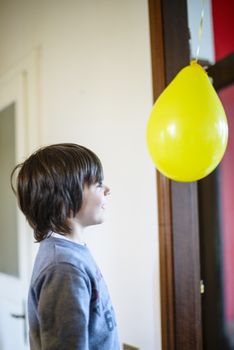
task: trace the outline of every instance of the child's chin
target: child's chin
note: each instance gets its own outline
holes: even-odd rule
[[[97,220],[97,224],[96,222],[97,225],[101,224],[106,220],[104,218]]]
[[[99,225],[103,223],[105,220],[104,218],[99,218],[101,219],[97,219],[93,221],[93,222],[88,225],[89,226]]]

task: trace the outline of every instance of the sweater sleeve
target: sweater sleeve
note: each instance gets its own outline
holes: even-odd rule
[[[88,338],[89,311],[90,305],[90,290],[88,282],[82,272],[71,265],[64,263],[60,263],[47,271],[44,275],[40,282],[40,288],[38,284],[38,315],[40,327],[41,350],[63,350],[67,349],[78,350],[89,350]]]

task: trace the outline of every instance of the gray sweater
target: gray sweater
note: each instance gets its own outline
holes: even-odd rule
[[[30,346],[31,350],[120,350],[117,332],[115,317],[108,291],[100,271],[93,259],[87,247],[74,242],[54,237],[50,237],[41,242],[34,266],[28,298],[28,310],[30,334]]]

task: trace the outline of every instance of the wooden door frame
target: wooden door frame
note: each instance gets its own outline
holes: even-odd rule
[[[202,350],[202,328],[200,282],[199,234],[198,209],[197,182],[189,183],[182,183],[171,181],[157,172],[156,175],[158,192],[160,255],[161,314],[162,332],[162,344],[163,350]],[[189,46],[189,33],[187,15],[187,0],[178,1],[168,0],[149,0],[149,11],[151,46],[153,90],[154,101],[182,67],[189,64],[190,59]]]

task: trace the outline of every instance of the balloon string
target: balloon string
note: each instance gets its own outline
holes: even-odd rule
[[[203,31],[203,24],[204,14],[204,10],[205,0],[202,0],[202,7],[200,19],[199,31],[198,32],[198,43],[196,55],[196,60],[195,60],[197,63],[199,53],[200,51],[201,39]]]

